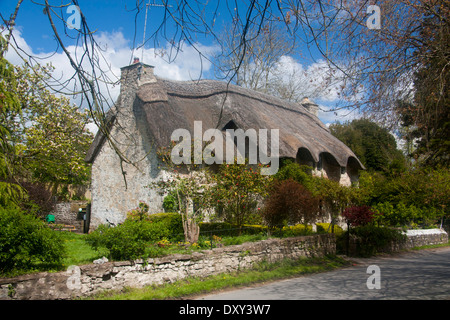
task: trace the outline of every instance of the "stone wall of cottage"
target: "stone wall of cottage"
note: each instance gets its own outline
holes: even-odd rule
[[[188,277],[204,277],[217,274],[232,272],[248,268],[261,261],[275,262],[287,258],[295,259],[302,257],[322,256],[326,254],[336,254],[336,244],[334,235],[330,234],[317,235],[280,239],[271,239],[257,242],[211,249],[191,254],[177,254],[155,259],[117,262],[110,262],[80,266],[71,266],[66,272],[33,274],[7,279],[0,279],[0,300],[38,300],[69,299],[91,295],[104,290],[117,290],[126,287],[141,287],[156,284],[170,283]]]
[[[141,114],[142,110],[134,109],[134,104],[136,92],[141,84],[157,80],[153,75],[153,67],[137,64],[122,68],[121,85],[121,91],[114,111],[118,115],[110,133],[112,143],[106,139],[92,165],[91,193],[92,201],[90,229],[94,229],[101,224],[109,223],[116,224],[123,222],[128,211],[137,207],[140,201],[144,201],[150,205],[150,212],[162,212],[162,199],[155,189],[145,188],[153,181],[158,180],[165,175],[164,171],[159,170],[159,161],[156,155],[156,151],[150,143],[151,139],[145,136],[146,131],[139,128],[139,124],[145,115]]]

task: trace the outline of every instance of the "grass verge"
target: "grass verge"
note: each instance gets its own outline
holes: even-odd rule
[[[234,288],[271,281],[289,278],[302,275],[326,271],[350,265],[350,262],[340,257],[334,256],[328,256],[319,258],[303,258],[296,260],[292,260],[286,259],[282,261],[274,263],[260,262],[252,269],[242,271],[234,273],[221,274],[202,278],[189,278],[177,281],[169,284],[148,286],[143,288],[126,288],[120,291],[106,291],[89,298],[95,300],[153,300],[178,299],[212,292],[225,289]]]

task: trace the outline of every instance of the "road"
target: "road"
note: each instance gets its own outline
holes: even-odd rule
[[[364,259],[356,259],[353,266],[333,271],[303,276],[296,278],[274,282],[267,284],[202,296],[197,300],[332,300],[412,300],[416,299],[425,300],[450,300],[450,246],[445,248],[429,249],[415,251],[389,256]],[[379,266],[378,270],[368,272],[368,266]],[[368,286],[376,288],[369,289]],[[375,287],[379,284],[379,288]]]

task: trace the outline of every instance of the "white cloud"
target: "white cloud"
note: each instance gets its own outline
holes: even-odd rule
[[[339,108],[342,103],[341,97],[341,93],[345,86],[342,72],[336,68],[331,66],[324,60],[320,60],[308,66],[303,65],[290,56],[282,56],[279,61],[273,74],[276,83],[284,85],[287,90],[292,94],[291,98],[297,101],[301,101],[303,97],[307,97],[319,105],[319,117],[321,121],[328,125],[333,122],[338,121],[342,122],[350,121],[361,116],[356,110],[351,110]]]
[[[134,56],[141,58],[142,50],[133,53],[129,47],[130,41],[126,39],[121,31],[99,32],[93,37],[101,49],[97,52],[100,69],[95,70],[97,76],[103,74],[105,81],[98,78],[100,91],[107,101],[104,105],[111,106],[118,97],[120,89],[118,82],[120,78],[121,68],[130,64]],[[213,46],[209,47],[200,44],[196,44],[197,51],[193,46],[183,45],[178,52],[176,59],[169,63],[167,53],[171,51],[170,45],[162,49],[146,48],[143,53],[143,62],[155,66],[155,74],[166,79],[175,80],[184,80],[197,79],[210,70],[212,64],[204,57],[200,57],[199,51],[204,55],[212,54],[217,49]],[[81,89],[76,74],[64,52],[46,52],[35,50],[28,45],[19,28],[15,28],[10,48],[4,57],[15,65],[23,65],[24,59],[33,65],[37,63],[44,65],[50,62],[55,69],[53,76],[60,83],[67,83],[63,89],[59,84],[54,89],[61,90],[65,93],[72,94],[72,103],[84,107],[88,107],[84,102],[82,94],[73,95]],[[78,62],[85,52],[81,46],[67,46],[68,53]],[[88,59],[84,56],[82,65],[86,70],[91,71]],[[92,123],[88,127],[93,133],[97,131],[96,125]],[[29,56],[35,57],[30,62]]]
[[[174,80],[184,80],[197,79],[210,70],[212,64],[204,57],[200,57],[199,51],[205,55],[211,54],[217,49],[213,46],[209,47],[199,44],[195,45],[198,51],[192,46],[186,44],[181,46],[175,59],[169,62],[167,53],[170,49],[169,45],[163,49],[145,48],[142,62],[155,66],[155,74],[164,78]],[[117,99],[120,89],[118,85],[112,85],[120,79],[120,68],[129,65],[132,61],[133,55],[141,58],[142,50],[133,52],[129,47],[130,41],[126,39],[121,31],[99,32],[94,37],[101,50],[97,51],[99,65],[101,70],[96,70],[97,76],[103,74],[109,83],[100,83],[100,90],[113,101]],[[64,52],[37,52],[27,44],[19,29],[15,29],[13,35],[15,42],[11,43],[14,47],[22,49],[25,53],[18,51],[21,56],[28,59],[27,55],[36,57],[36,62],[42,64],[51,63],[55,68],[54,77],[63,82],[74,76],[75,72]],[[81,46],[68,46],[67,50],[77,62],[82,58],[85,51]],[[6,54],[7,60],[16,65],[23,65],[23,60],[12,47]],[[65,90],[75,92],[80,89],[75,76]],[[86,70],[91,71],[88,59],[84,56],[82,65]],[[81,103],[81,95],[75,101]]]

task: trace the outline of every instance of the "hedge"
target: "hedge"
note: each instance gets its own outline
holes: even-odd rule
[[[254,235],[263,233],[267,232],[268,227],[260,225],[249,225],[245,224],[240,227],[226,222],[203,222],[199,224],[200,226],[200,234],[204,235],[211,234],[219,236],[227,236],[250,235]]]

